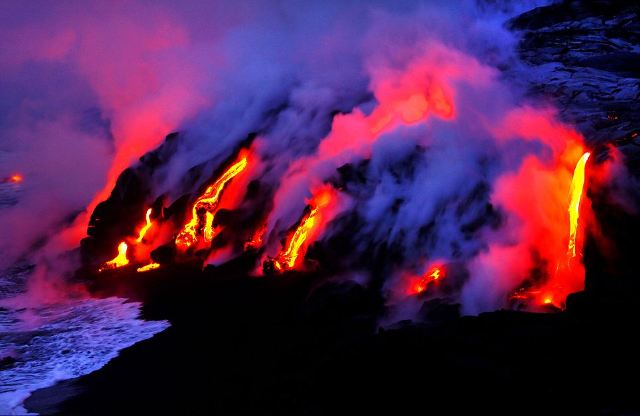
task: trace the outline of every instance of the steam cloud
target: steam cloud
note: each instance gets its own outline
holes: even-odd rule
[[[260,161],[251,174],[274,189],[273,202],[267,209],[267,256],[277,253],[280,236],[298,219],[315,188],[341,179],[337,169],[346,166],[363,179],[349,182],[340,190],[340,202],[325,219],[319,240],[329,239],[351,215],[361,224],[352,234],[353,251],[346,256],[346,267],[366,268],[361,259],[367,255],[387,256],[384,289],[391,303],[402,302],[407,270],[420,275],[434,261],[461,265],[452,295],[469,314],[504,306],[506,297],[537,269],[549,277],[566,254],[567,196],[574,164],[584,150],[582,136],[559,121],[552,109],[524,101],[520,86],[497,69],[519,64],[512,52],[515,40],[501,25],[508,14],[518,11],[510,2],[502,5],[504,15],[493,2],[371,2],[345,1],[302,4],[295,2],[189,2],[178,8],[170,2],[87,3],[2,4],[4,21],[0,33],[0,67],[4,74],[0,113],[2,129],[2,177],[20,171],[25,177],[19,203],[1,210],[0,268],[8,267],[54,230],[65,230],[46,244],[45,261],[76,245],[85,232],[89,212],[110,193],[118,174],[172,131],[180,130],[184,137],[172,158],[153,177],[153,198],[165,194],[172,200],[202,184],[184,184],[185,173],[195,165],[225,158],[251,132],[259,133],[254,148]],[[578,263],[560,277],[560,297],[580,288],[583,271]]]

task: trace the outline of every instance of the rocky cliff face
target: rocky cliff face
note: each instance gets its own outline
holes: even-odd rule
[[[639,18],[640,7],[637,3],[621,0],[599,1],[565,1],[530,11],[512,20],[509,24],[511,29],[522,35],[518,52],[525,64],[523,76],[529,81],[531,94],[548,97],[557,106],[568,121],[575,123],[591,143],[621,138],[640,128],[640,22]]]

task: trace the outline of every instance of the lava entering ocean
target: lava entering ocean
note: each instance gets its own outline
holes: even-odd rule
[[[318,334],[307,322],[340,335],[359,328],[395,327],[369,353],[396,342],[398,323],[416,320],[436,339],[459,317],[506,309],[546,312],[535,321],[572,319],[593,306],[615,306],[617,288],[634,288],[615,279],[636,273],[623,258],[633,257],[633,238],[618,230],[635,230],[638,180],[638,97],[632,65],[637,38],[619,35],[634,32],[637,10],[627,10],[623,1],[604,1],[606,8],[565,0],[515,16],[543,0],[391,1],[278,2],[190,1],[183,7],[167,1],[82,2],[76,0],[33,7],[14,1],[0,30],[3,97],[0,114],[5,139],[0,149],[0,226],[6,239],[0,243],[0,297],[16,294],[75,302],[79,297],[132,296],[145,302],[144,318],[170,319],[178,329],[154,342],[167,342],[209,326],[224,329],[213,353],[206,342],[183,343],[203,346],[205,360],[218,358],[230,350],[245,356],[268,334],[283,340],[305,345]],[[28,350],[0,358],[0,366],[29,370]],[[257,324],[255,335],[237,337],[236,329],[266,321],[287,324],[275,331]],[[249,360],[246,368],[269,372],[273,363]],[[617,164],[630,170],[609,170],[615,147],[623,155]],[[499,320],[528,319],[531,314],[497,313]],[[487,318],[483,316],[452,325],[458,329]],[[290,336],[289,322],[301,336]],[[242,348],[229,348],[241,337]]]
[[[140,267],[135,270],[138,272],[144,272],[157,269],[160,268],[160,264],[155,262],[153,262],[141,267]]]

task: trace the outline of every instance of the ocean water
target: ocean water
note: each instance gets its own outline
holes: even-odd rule
[[[78,377],[99,369],[116,356],[120,350],[151,337],[169,326],[166,321],[146,321],[139,319],[141,303],[115,297],[100,299],[69,300],[62,303],[40,307],[0,310],[0,357],[13,357],[16,361],[0,371],[0,414],[18,414],[27,413],[21,404],[34,390],[52,385],[57,381]]]
[[[78,377],[99,369],[117,355],[119,350],[151,337],[169,326],[166,321],[146,321],[139,319],[140,303],[127,301],[121,298],[112,297],[103,299],[91,299],[71,301],[45,307],[0,311],[0,351],[2,356],[10,356],[16,359],[15,363],[0,371],[0,414],[25,413],[22,403],[34,390],[52,385],[57,381]]]
[[[0,360],[6,359],[0,363],[0,415],[27,414],[22,402],[35,390],[53,385],[58,381],[78,377],[100,369],[125,348],[151,337],[167,328],[169,324],[165,321],[145,321],[140,318],[141,303],[115,297],[99,299],[93,298],[62,300],[54,304],[21,307],[19,301],[9,301],[25,292],[26,282],[33,270],[33,265],[26,262],[0,272]],[[0,185],[0,208],[14,205],[17,198],[16,192],[6,184]]]
[[[0,367],[0,414],[25,414],[26,410],[21,404],[35,390],[52,385],[58,381],[78,377],[99,369],[116,356],[120,350],[151,337],[169,326],[167,321],[145,321],[140,318],[140,303],[117,297],[100,299],[65,300],[59,303],[37,307],[0,308],[0,358],[11,357],[16,361]],[[27,276],[30,268],[18,267],[0,276],[0,296],[12,294],[19,290],[6,290],[14,287]]]

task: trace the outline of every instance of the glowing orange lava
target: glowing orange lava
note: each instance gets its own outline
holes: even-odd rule
[[[138,267],[137,272],[145,272],[151,270],[157,269],[161,266],[159,265],[161,264],[153,262],[139,268]]]
[[[432,266],[424,275],[415,281],[413,283],[409,290],[409,294],[418,294],[426,291],[427,287],[431,282],[436,281],[445,277],[444,267],[440,266]]]
[[[150,221],[150,216],[152,212],[152,208],[149,208],[146,213],[146,223],[141,230],[140,229],[139,235],[136,241],[138,243],[142,242],[143,239],[148,230],[151,228],[152,224],[151,219]]]
[[[231,166],[211,185],[204,192],[193,204],[191,218],[185,225],[183,229],[176,238],[175,242],[177,247],[183,250],[187,249],[199,241],[200,238],[207,242],[211,241],[214,235],[213,224],[215,213],[219,204],[219,200],[226,184],[245,169],[248,164],[248,156],[246,150],[240,153],[237,161]]]
[[[569,206],[570,226],[568,250],[569,257],[575,257],[576,253],[576,238],[578,226],[580,199],[581,201],[585,179],[585,167],[590,154],[589,152],[585,152],[579,160],[575,167],[570,189],[570,193],[571,197]]]
[[[548,227],[534,234],[537,242],[545,242],[537,247],[540,252],[547,250],[545,257],[549,260],[548,266],[536,269],[543,277],[520,287],[510,296],[510,300],[519,302],[528,307],[541,307],[547,305],[552,305],[560,309],[565,308],[565,299],[571,293],[581,289],[584,283],[584,266],[575,257],[581,245],[576,241],[579,231],[579,220],[582,198],[585,182],[586,165],[590,156],[590,152],[584,152],[584,147],[576,142],[565,155],[568,164],[578,159],[574,166],[572,177],[570,165],[553,173],[557,177],[563,176],[562,188],[554,188],[550,190],[560,203],[567,194],[561,190],[569,186],[568,219],[569,224],[568,243],[566,229],[567,214],[558,213],[556,208],[550,209],[547,218],[557,218],[559,221],[544,223]],[[550,187],[555,182],[549,181],[545,186]],[[553,223],[554,227],[549,231]]]
[[[11,176],[10,179],[11,182],[16,183],[22,182],[24,178],[23,177],[21,174],[15,174]]]
[[[128,247],[127,243],[123,241],[119,243],[118,248],[118,255],[111,260],[106,262],[99,270],[100,271],[106,270],[113,269],[125,266],[130,263],[127,257],[127,251]]]
[[[553,306],[557,308],[562,309],[564,305],[560,302],[556,302],[554,294],[547,291],[543,291],[538,289],[530,289],[520,288],[511,295],[510,298],[513,301],[522,301],[526,305],[530,304],[542,306]]]
[[[245,242],[244,247],[244,251],[251,249],[257,249],[261,247],[263,243],[264,235],[267,229],[267,225],[264,224],[258,228],[249,241]]]
[[[300,223],[293,233],[288,238],[285,247],[273,261],[274,268],[278,271],[286,270],[295,268],[300,259],[302,259],[306,250],[306,243],[310,234],[313,232],[319,221],[318,217],[323,209],[330,203],[333,197],[333,189],[329,187],[325,187],[320,192],[315,195],[309,203],[310,210],[302,219]]]

